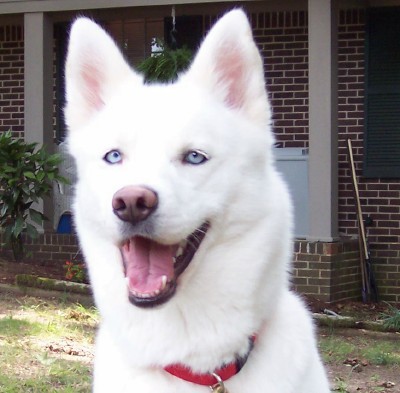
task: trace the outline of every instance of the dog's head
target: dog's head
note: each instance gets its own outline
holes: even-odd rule
[[[204,246],[207,240],[234,238],[256,222],[261,214],[257,207],[265,204],[266,194],[259,189],[265,187],[272,137],[269,129],[270,111],[265,90],[263,66],[244,12],[236,10],[226,15],[212,29],[201,46],[190,69],[173,85],[145,85],[141,76],[131,69],[112,40],[99,26],[86,18],[78,19],[72,27],[66,69],[67,95],[66,118],[69,130],[69,147],[76,160],[79,178],[75,205],[76,219],[84,250],[91,233],[95,234],[100,250],[102,242],[111,243],[120,250],[127,283],[129,300],[137,306],[152,306],[166,302],[174,295],[179,277]],[[93,240],[90,247],[96,246]]]

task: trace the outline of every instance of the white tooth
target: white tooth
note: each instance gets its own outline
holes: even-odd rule
[[[176,256],[177,257],[183,254],[184,247],[182,245],[180,246],[179,247],[177,251]]]
[[[157,290],[153,292],[152,295],[153,297],[159,295],[160,294],[160,290]]]
[[[173,258],[173,264],[177,263],[176,262],[176,259],[178,258],[174,257]]]
[[[164,275],[162,277],[161,287],[160,290],[164,290],[166,286],[167,282],[167,277],[168,276]]]
[[[131,291],[131,293],[135,296],[139,298],[145,298],[149,297],[149,295],[145,293],[140,293],[135,291]]]

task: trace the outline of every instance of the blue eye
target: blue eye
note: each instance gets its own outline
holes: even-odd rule
[[[104,156],[104,160],[110,164],[114,164],[119,163],[122,161],[122,154],[117,150],[111,150]]]
[[[193,165],[197,165],[202,164],[207,161],[208,161],[209,158],[206,153],[203,152],[199,150],[192,150],[184,154],[183,158],[183,162],[186,163]]]

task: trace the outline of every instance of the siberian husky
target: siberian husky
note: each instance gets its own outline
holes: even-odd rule
[[[70,151],[76,160],[78,175],[74,210],[78,234],[88,266],[96,303],[103,318],[97,337],[94,373],[94,392],[187,393],[223,392],[238,393],[329,393],[329,387],[317,350],[311,318],[302,303],[289,289],[289,275],[292,252],[292,210],[286,187],[275,169],[272,151],[271,113],[265,89],[263,65],[245,14],[238,9],[223,16],[207,35],[190,68],[176,83],[168,85],[144,84],[141,76],[130,68],[112,40],[97,24],[85,18],[78,19],[72,26],[66,70],[68,142]]]

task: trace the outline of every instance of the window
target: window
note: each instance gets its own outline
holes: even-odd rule
[[[365,146],[364,175],[368,177],[391,178],[400,178],[400,8],[370,8],[367,15],[366,57],[365,120]]]

